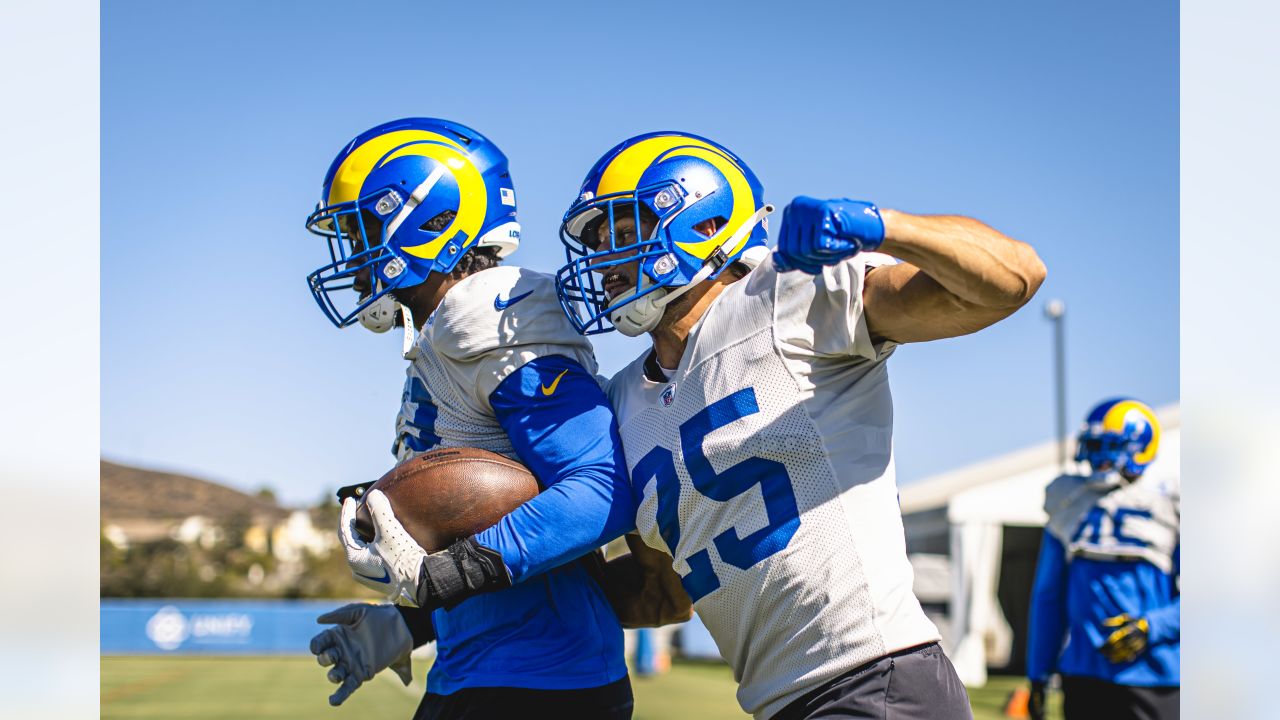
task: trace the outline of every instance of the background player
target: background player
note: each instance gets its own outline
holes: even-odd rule
[[[637,527],[647,543],[670,552],[699,613],[736,675],[741,706],[759,718],[831,717],[970,718],[967,696],[913,593],[894,478],[892,412],[885,362],[896,343],[924,341],[974,332],[1011,314],[1030,299],[1044,278],[1044,267],[1031,249],[968,217],[917,217],[860,202],[796,199],[784,214],[777,256],[765,250],[765,205],[759,180],[736,155],[708,139],[668,131],[631,138],[608,151],[590,170],[561,227],[569,259],[556,278],[567,313],[581,332],[649,333],[654,345],[612,379],[609,386],[638,498]],[[886,265],[866,253],[879,247],[907,262]]]
[[[357,604],[319,617],[319,621],[339,623],[314,638],[311,648],[341,686],[330,701],[337,705],[373,674],[391,665],[407,683],[410,647],[437,639],[437,655],[417,717],[500,717],[530,714],[599,718],[630,717],[632,702],[622,651],[622,631],[601,588],[574,558],[631,528],[634,514],[612,412],[594,376],[596,364],[588,343],[564,320],[550,276],[497,264],[519,244],[515,197],[504,154],[473,129],[445,120],[414,118],[385,123],[358,136],[335,158],[324,180],[322,205],[306,220],[308,229],[329,239],[331,262],[310,275],[309,284],[322,310],[339,328],[359,321],[375,330],[389,330],[398,314],[413,342],[406,344],[410,364],[393,450],[400,461],[438,447],[462,446],[487,449],[523,461],[546,489],[494,527],[429,557],[411,541],[395,546],[394,558],[378,552],[402,538],[384,495],[374,490],[367,498],[380,534],[368,545],[351,532],[355,500],[344,502],[341,535],[354,576],[364,584],[419,609]]]
[[[1179,714],[1180,658],[1179,532],[1180,498],[1177,482],[1143,476],[1159,448],[1160,426],[1154,413],[1142,402],[1121,398],[1102,402],[1088,414],[1078,440],[1076,460],[1089,464],[1092,475],[1064,475],[1054,480],[1045,491],[1049,523],[1043,535],[1033,594],[1028,645],[1028,674],[1032,684],[1030,708],[1034,720],[1044,718],[1046,683],[1055,671],[1062,676],[1066,718],[1176,718]]]

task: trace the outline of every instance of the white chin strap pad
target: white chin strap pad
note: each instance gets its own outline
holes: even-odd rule
[[[661,319],[666,303],[659,302],[667,295],[667,289],[659,288],[633,302],[628,303],[610,314],[610,320],[618,331],[629,337],[636,337],[648,332],[655,328]]]
[[[394,327],[395,314],[397,309],[397,302],[387,292],[359,313],[358,319],[361,325],[367,329],[377,333],[385,333]]]
[[[673,288],[661,288],[621,307],[609,315],[614,327],[627,336],[634,337],[650,331],[656,327],[662,316],[666,306],[705,280],[722,266],[707,260],[699,271],[685,285]],[[722,252],[737,246],[766,216],[774,211],[774,205],[765,204],[717,249]],[[746,249],[738,258],[745,261],[753,270],[768,255],[769,251],[764,247]],[[641,270],[641,286],[632,292],[641,292],[650,283]]]

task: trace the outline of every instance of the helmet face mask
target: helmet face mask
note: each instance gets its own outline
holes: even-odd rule
[[[323,185],[321,203],[305,222],[308,230],[327,239],[330,262],[308,275],[308,285],[323,313],[339,328],[357,322],[379,332],[388,329],[388,296],[395,290],[419,285],[433,273],[450,273],[469,249],[479,246],[495,246],[501,258],[517,248],[520,231],[515,216],[515,198],[505,156],[488,139],[458,123],[428,118],[411,118],[383,124],[366,132],[347,145],[331,164]]]
[[[662,310],[653,303],[665,297],[667,287],[688,282],[673,254],[668,251],[667,235],[676,211],[659,215],[642,193],[613,193],[584,204],[574,219],[579,234],[574,235],[566,222],[560,230],[571,262],[558,273],[557,283],[564,306],[581,333],[594,334],[615,329],[632,336],[651,330],[661,318]],[[605,288],[604,279],[613,275],[630,277],[632,288],[611,298]],[[655,190],[646,194],[649,199],[659,191]],[[642,202],[634,201],[639,194]]]
[[[617,329],[630,336],[654,329],[668,304],[698,282],[717,277],[729,264],[754,248],[764,248],[765,234],[762,219],[771,207],[762,204],[762,187],[748,167],[726,149],[706,139],[682,133],[652,133],[627,140],[610,150],[589,172],[577,199],[566,214],[559,231],[568,262],[557,273],[557,287],[564,310],[580,333],[591,335]],[[622,291],[617,285],[619,275],[632,283],[630,290]],[[636,242],[621,241],[628,231],[637,236]],[[610,277],[613,296],[606,292],[605,279]],[[640,228],[653,229],[641,238]]]
[[[381,238],[381,228],[368,221],[358,202],[319,208],[308,217],[306,224],[308,231],[326,238],[331,262],[308,274],[308,285],[328,318],[341,328],[349,325],[379,303],[381,299],[408,279],[407,274],[396,269],[404,266],[403,261],[394,264],[390,262],[398,257]]]
[[[1119,398],[1103,402],[1091,410],[1077,439],[1076,462],[1087,462],[1095,473],[1114,469],[1127,478],[1138,478],[1155,458],[1159,445],[1160,425],[1153,411],[1143,403],[1133,399]]]

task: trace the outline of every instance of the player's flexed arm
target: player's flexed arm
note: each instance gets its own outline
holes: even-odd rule
[[[1029,245],[1009,238],[978,220],[959,216],[919,216],[886,209],[882,211],[871,203],[849,200],[821,200],[799,196],[785,209],[775,260],[781,270],[798,269],[812,274],[861,251],[880,250],[905,262],[868,273],[863,293],[864,314],[871,337],[903,343],[925,341],[974,333],[1006,317],[1030,300],[1043,281],[1047,270]]]

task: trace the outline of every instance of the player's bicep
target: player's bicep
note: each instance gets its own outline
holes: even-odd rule
[[[863,291],[863,311],[869,333],[874,341],[890,340],[896,343],[921,342],[969,334],[982,329],[1012,314],[1017,308],[985,308],[962,300],[917,267],[905,262],[873,269],[867,273]]]
[[[502,381],[488,399],[496,418],[509,437],[517,454],[546,487],[585,467],[611,475],[625,477],[626,473],[616,421],[608,399],[594,377],[576,360],[560,355],[540,357],[522,366]]]

